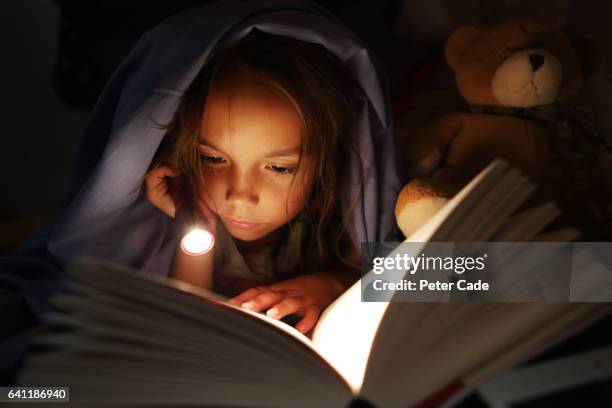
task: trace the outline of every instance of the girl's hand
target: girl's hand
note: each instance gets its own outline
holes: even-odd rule
[[[169,216],[175,218],[177,209],[183,205],[183,201],[179,196],[178,179],[174,179],[181,174],[172,168],[165,166],[160,166],[155,169],[146,177],[145,182],[148,200],[156,207]],[[196,197],[194,211],[199,214],[207,228],[212,231],[216,231],[216,219],[213,211],[198,197]]]
[[[146,177],[145,182],[148,200],[156,207],[169,216],[174,218],[178,204],[179,203],[175,203],[175,191],[173,191],[172,186],[169,182],[169,178],[175,177],[179,175],[179,172],[169,167],[161,166],[155,169]]]
[[[268,286],[262,286],[249,289],[228,301],[231,304],[256,312],[267,310],[266,314],[276,319],[280,319],[290,314],[295,314],[303,317],[295,327],[299,332],[306,333],[314,327],[322,311],[350,286],[359,276],[353,272],[321,272],[294,278]]]

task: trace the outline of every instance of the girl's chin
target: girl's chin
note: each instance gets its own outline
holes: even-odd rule
[[[242,241],[250,242],[251,241],[255,241],[265,236],[265,234],[258,233],[253,231],[243,231],[230,228],[228,228],[229,231],[232,236],[233,237]]]
[[[273,246],[277,242],[278,234],[276,230],[270,231],[266,230],[250,231],[242,231],[234,229],[228,229],[238,248],[242,252],[251,252],[260,250],[267,247]]]

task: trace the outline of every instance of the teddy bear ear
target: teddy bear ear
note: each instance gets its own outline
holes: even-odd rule
[[[480,32],[480,30],[473,26],[462,26],[453,31],[453,32],[448,39],[445,48],[445,53],[446,61],[453,70],[456,70],[461,57],[469,45],[476,39]]]

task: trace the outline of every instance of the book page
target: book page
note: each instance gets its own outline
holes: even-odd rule
[[[387,310],[389,302],[361,302],[361,279],[328,307],[321,316],[314,331],[313,338],[314,345],[321,355],[342,374],[355,393],[361,388],[374,339]],[[480,197],[494,185],[496,180],[510,167],[504,160],[496,160],[479,174],[427,222],[404,242],[420,242],[424,244],[415,249],[414,257],[432,237],[456,225],[462,214],[466,213]],[[393,252],[386,256],[394,256]]]
[[[224,303],[219,296],[180,283],[150,276],[115,263],[89,258],[78,260],[70,269],[62,290],[50,299],[59,312],[44,316],[51,329],[35,338],[35,351],[29,354],[18,381],[22,384],[70,384],[81,403],[90,402],[114,404],[131,402],[143,405],[156,405],[170,403],[190,405],[212,405],[309,406],[309,401],[329,402],[337,406],[345,406],[351,398],[350,388],[344,379],[317,353],[309,339],[290,326],[277,320]],[[164,385],[150,393],[141,392],[152,380]],[[113,393],[101,395],[99,389],[114,389]],[[227,389],[240,389],[239,393],[228,395]]]
[[[424,225],[426,232],[418,230],[411,238],[411,242],[438,241],[445,241],[450,233],[455,230],[467,215],[472,213],[476,204],[481,201],[482,197],[499,182],[500,177],[506,173],[510,167],[506,161],[499,159],[494,161],[482,171],[460,191],[432,218],[433,222],[429,222]]]
[[[448,385],[460,381],[473,385],[500,369],[522,361],[563,338],[562,333],[567,333],[575,324],[578,319],[592,315],[601,305],[549,303],[519,303],[391,303],[388,314],[393,317],[395,324],[385,325],[375,347],[377,351],[382,349],[386,352],[380,355],[368,365],[362,393],[366,398],[386,407],[401,407],[414,405]],[[401,321],[401,326],[409,329],[399,334],[397,328]]]
[[[483,170],[460,191],[443,207],[432,217],[408,238],[406,242],[426,242],[439,239],[433,236],[437,236],[455,227],[456,223],[461,220],[466,213],[471,210],[474,205],[482,196],[486,192],[492,187],[498,179],[510,166],[503,160],[496,160]]]
[[[459,381],[480,380],[494,371],[517,363],[559,340],[576,326],[576,321],[591,315],[601,307],[597,305],[546,303],[415,303],[390,303],[374,339],[360,394],[382,406],[405,406],[418,403],[444,387]],[[496,237],[511,237],[529,240],[544,227],[542,222],[533,222],[535,216],[550,220],[559,214],[555,205],[544,205],[532,211],[527,211],[514,218],[510,216],[534,190],[534,185],[519,172],[506,165],[498,167],[495,162],[488,168],[489,174],[481,174],[480,182],[462,191],[458,202],[447,208],[440,225],[430,236],[431,241],[441,240],[446,242],[485,241],[495,237],[497,231],[504,231]],[[522,265],[523,270],[530,271],[533,265],[528,263]],[[406,392],[400,395],[398,389]]]
[[[88,259],[86,258],[80,261],[85,268],[89,268],[89,274],[96,274],[96,269],[89,266],[91,263],[102,266],[106,265],[110,268],[121,271],[126,279],[130,280],[140,285],[149,281],[151,288],[161,285],[192,296],[197,298],[204,299],[227,309],[230,309],[237,313],[245,314],[271,325],[285,333],[301,343],[313,351],[316,351],[311,340],[293,327],[279,320],[271,318],[264,314],[250,311],[227,303],[228,298],[213,292],[176,279],[143,274],[126,267],[95,259]],[[112,282],[105,286],[104,281],[98,282],[98,287],[113,287]],[[98,271],[100,278],[104,276],[107,270],[103,269]],[[141,294],[137,293],[132,294],[132,296],[149,296],[146,292]],[[82,285],[78,288],[84,291],[88,289]],[[76,273],[75,278],[79,279],[80,275]],[[163,302],[164,298],[160,296],[159,301]]]
[[[386,302],[361,302],[361,281],[358,281],[324,311],[319,320],[313,334],[313,342],[316,349],[344,378],[351,387],[352,391],[356,393],[360,390],[365,374],[365,370],[371,347],[379,325],[388,305]]]
[[[316,348],[310,339],[292,326],[280,320],[272,318],[263,313],[255,312],[227,303],[228,298],[217,294],[194,286],[187,283],[169,278],[166,282],[168,285],[197,296],[221,303],[225,307],[230,308],[240,313],[246,314],[251,316],[274,327],[302,343],[303,345],[316,352]]]

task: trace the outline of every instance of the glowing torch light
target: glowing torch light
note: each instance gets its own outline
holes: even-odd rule
[[[204,229],[195,228],[184,236],[181,241],[181,248],[186,254],[194,256],[202,255],[208,252],[213,248],[215,241],[214,235],[208,230]]]
[[[186,230],[187,232],[181,240],[180,245],[183,252],[188,255],[195,256],[199,256],[207,253],[214,247],[215,241],[215,236],[210,230],[206,228],[202,219],[194,215],[194,213],[184,206],[182,206],[177,210],[176,217],[179,227],[179,233],[184,234]]]

